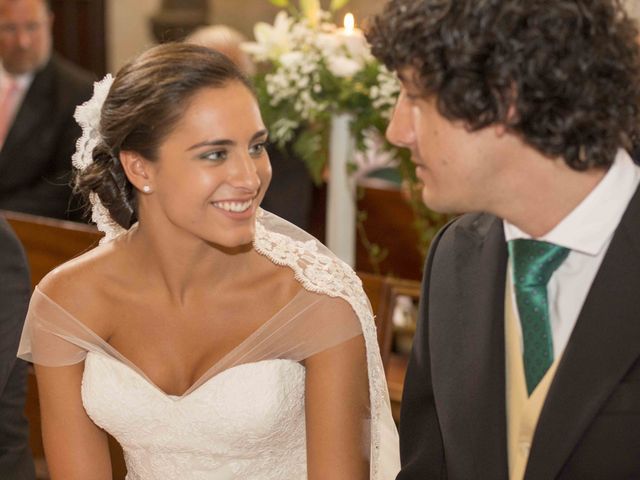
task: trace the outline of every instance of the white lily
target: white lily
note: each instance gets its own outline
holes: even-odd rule
[[[273,61],[278,60],[281,55],[292,49],[292,43],[290,40],[290,30],[293,19],[287,15],[286,11],[280,11],[276,16],[273,25],[263,22],[258,22],[254,28],[254,36],[257,42],[247,42],[242,45],[242,49],[253,56],[256,60],[261,61],[269,60]]]

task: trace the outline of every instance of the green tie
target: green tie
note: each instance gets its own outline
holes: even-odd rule
[[[522,330],[524,347],[524,365],[528,394],[531,394],[553,362],[553,342],[549,317],[549,309],[547,295],[547,284],[552,274],[566,258],[570,249],[542,241],[523,239],[509,241],[509,251],[512,261],[515,293]]]

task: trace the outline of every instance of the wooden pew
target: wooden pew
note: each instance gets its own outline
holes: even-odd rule
[[[419,249],[419,237],[414,225],[416,219],[411,207],[398,190],[381,188],[364,187],[360,191],[357,207],[359,211],[366,212],[366,219],[363,226],[369,241],[387,250],[387,256],[381,263],[379,267],[382,274],[399,278],[420,280],[422,275],[423,259]],[[356,256],[356,265],[359,271],[375,271],[368,258],[364,244],[360,239],[357,243]]]
[[[81,254],[97,245],[101,235],[95,227],[77,223],[0,210],[0,214],[8,221],[21,241],[26,252],[31,272],[32,285],[35,286],[50,271],[61,264]]]
[[[384,276],[363,272],[357,272],[362,281],[364,290],[370,300],[375,317],[379,346],[385,372],[394,419],[399,423],[400,409],[404,382],[408,360],[407,356],[393,352],[394,333],[392,319],[397,295],[406,295],[417,300],[420,294],[420,282],[413,280],[401,279],[389,276]]]

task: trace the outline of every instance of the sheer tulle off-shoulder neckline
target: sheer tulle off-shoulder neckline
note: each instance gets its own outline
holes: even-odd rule
[[[186,390],[181,394],[172,394],[165,391],[140,368],[119,351],[41,290],[37,285],[34,291],[34,296],[39,296],[52,307],[56,309],[94,340],[98,349],[89,349],[93,352],[115,360],[143,379],[147,384],[163,396],[174,401],[179,401],[185,399],[209,381],[227,371],[243,365],[254,364],[275,359],[269,359],[240,361],[239,356],[243,358],[257,346],[251,343],[267,340],[259,338],[262,333],[270,329],[284,314],[287,318],[287,322],[291,320],[289,309],[300,308],[296,315],[303,313],[326,297],[310,292],[302,288],[284,305],[280,309],[237,345],[226,353],[212,365]],[[271,332],[267,338],[275,334]],[[240,351],[246,355],[239,355]]]

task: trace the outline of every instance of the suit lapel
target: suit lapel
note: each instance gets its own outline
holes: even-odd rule
[[[502,222],[490,215],[480,215],[465,226],[466,220],[456,226],[453,249],[455,258],[445,255],[440,262],[454,262],[454,276],[443,281],[434,282],[430,296],[433,300],[432,318],[442,319],[432,325],[433,358],[437,363],[432,366],[436,402],[447,452],[452,452],[447,461],[450,478],[482,478],[503,479],[507,477],[505,402],[504,317],[504,292],[507,257]],[[439,267],[450,271],[451,265]]]
[[[619,382],[640,354],[640,323],[638,319],[638,288],[640,284],[640,249],[638,241],[640,237],[640,191],[638,189],[617,229],[580,314],[555,376],[540,416],[531,451],[525,477],[529,479],[555,478],[595,416]]]

